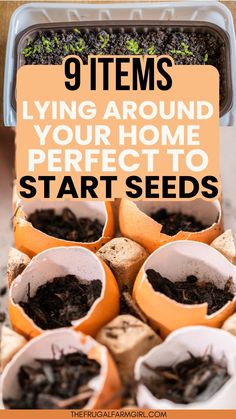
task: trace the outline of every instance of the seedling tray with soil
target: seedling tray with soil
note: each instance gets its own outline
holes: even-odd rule
[[[51,282],[47,282],[38,288],[34,296],[30,296],[30,282],[28,285],[28,290],[27,301],[22,301],[19,303],[25,312],[34,322],[38,326],[42,329],[53,329],[63,327],[68,327],[72,326],[72,322],[85,317],[92,306],[101,295],[102,287],[101,281],[95,279],[91,281],[82,280],[73,275],[67,275],[63,277],[55,277]]]
[[[88,382],[100,374],[100,365],[96,360],[88,358],[87,355],[79,351],[70,353],[66,354],[61,353],[60,358],[44,359],[37,359],[33,362],[29,364],[20,366],[17,377],[21,390],[21,397],[14,399],[8,399],[4,401],[5,405],[11,409],[82,409],[94,393]]]
[[[77,218],[73,211],[66,207],[62,209],[61,214],[57,214],[54,209],[43,209],[37,210],[30,214],[27,220],[32,223],[33,227],[51,236],[61,239],[73,241],[78,242],[83,242],[88,243],[97,241],[102,236],[103,228],[104,227],[97,218],[93,220],[87,217]]]
[[[180,231],[198,232],[206,229],[210,227],[210,225],[204,225],[201,221],[197,220],[194,216],[190,216],[185,214],[181,212],[169,212],[164,208],[150,214],[151,218],[163,226],[161,232],[170,236],[176,235]]]
[[[207,64],[215,66],[220,74],[220,98],[221,116],[232,107],[232,86],[230,64],[230,48],[228,34],[218,26],[208,22],[168,21],[150,21],[141,22],[122,22],[109,21],[109,27],[107,22],[101,21],[99,25],[95,22],[69,22],[33,25],[19,34],[16,40],[16,68],[29,64],[61,64],[63,58],[69,55],[79,55],[86,64],[88,54],[129,55],[156,55],[167,54],[173,57],[176,64],[190,64],[203,65]]]
[[[223,289],[217,288],[213,282],[205,281],[201,281],[194,275],[189,275],[185,280],[173,282],[163,276],[158,272],[153,269],[148,269],[146,273],[149,283],[153,286],[154,291],[162,293],[171,299],[182,304],[192,305],[206,303],[208,304],[207,314],[210,315],[221,309],[225,305],[235,297],[230,290],[231,286],[231,277],[226,283]]]
[[[140,382],[146,386],[157,399],[167,399],[175,403],[186,404],[196,402],[205,401],[211,398],[216,392],[220,390],[225,383],[229,380],[230,376],[227,370],[224,360],[216,361],[211,355],[195,356],[190,353],[189,358],[170,366],[160,366],[153,368],[146,364],[143,365],[150,371],[149,377],[141,378]]]

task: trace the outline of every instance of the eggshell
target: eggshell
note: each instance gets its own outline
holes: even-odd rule
[[[39,286],[51,280],[55,277],[63,276],[69,274],[75,275],[82,279],[90,281],[96,279],[100,279],[102,283],[102,291],[101,295],[94,303],[85,317],[72,322],[73,324],[72,328],[83,332],[90,335],[95,336],[100,328],[119,314],[119,301],[120,297],[117,283],[112,273],[105,263],[101,260],[92,252],[85,248],[77,246],[78,247],[60,247],[47,250],[35,256],[30,263],[21,274],[13,282],[10,288],[9,295],[9,312],[13,327],[18,332],[29,338],[34,337],[45,331],[36,325],[30,317],[23,310],[18,303],[27,299],[27,291],[29,282],[31,295],[34,295]]]
[[[20,389],[17,377],[18,370],[23,365],[31,363],[34,359],[47,358],[53,358],[52,348],[57,348],[56,354],[63,350],[64,354],[80,350],[91,358],[97,360],[101,366],[101,371],[99,377],[92,380],[91,385],[94,390],[94,394],[84,408],[86,409],[117,408],[121,407],[121,400],[119,396],[113,398],[114,394],[119,394],[121,389],[121,384],[116,366],[107,349],[90,337],[78,332],[63,328],[59,330],[47,332],[27,343],[13,358],[4,370],[1,381],[2,394],[3,399],[19,397],[20,393]]]
[[[190,240],[199,241],[207,243],[211,243],[215,238],[221,234],[222,230],[222,222],[221,207],[218,200],[210,202],[201,199],[197,199],[192,201],[169,201],[141,201],[133,202],[123,197],[120,204],[119,215],[119,222],[122,235],[131,239],[137,242],[147,249],[149,253],[153,252],[157,248],[169,242],[177,240]],[[150,214],[164,208],[169,212],[181,212],[187,215],[193,215],[204,224],[211,226],[199,232],[189,232],[179,231],[175,236],[170,236],[161,232],[163,226],[152,219]]]
[[[146,354],[138,359],[135,366],[135,377],[137,381],[143,376],[149,375],[150,373],[144,364],[148,365],[152,367],[173,365],[182,361],[189,357],[189,352],[196,356],[201,356],[209,352],[216,360],[220,360],[224,357],[229,373],[231,377],[222,387],[218,392],[206,401],[190,403],[191,404],[178,404],[166,399],[156,399],[144,384],[139,384],[138,388],[137,397],[138,407],[145,408],[162,410],[171,409],[200,409],[204,410],[211,409],[236,409],[236,400],[235,396],[236,380],[236,338],[225,331],[203,326],[197,326],[193,327],[186,327],[171,333],[165,341],[151,350]]]
[[[115,223],[112,208],[110,202],[95,201],[91,202],[78,202],[70,201],[54,202],[40,201],[36,200],[27,202],[18,200],[14,218],[14,235],[16,248],[31,257],[49,248],[65,246],[80,246],[85,247],[93,251],[97,251],[101,246],[113,238],[115,234]],[[56,213],[60,213],[64,207],[67,207],[73,211],[77,217],[90,217],[93,219],[97,218],[102,223],[104,223],[103,233],[101,238],[95,242],[87,243],[60,239],[46,234],[39,230],[33,227],[32,223],[27,221],[27,217],[36,210],[45,209],[54,209]]]
[[[221,327],[226,318],[230,316],[235,309],[236,305],[236,296],[218,311],[210,315],[207,314],[207,303],[196,305],[185,305],[177,302],[169,298],[163,294],[155,291],[149,282],[145,273],[147,269],[153,269],[159,272],[163,276],[173,281],[178,281],[183,280],[189,275],[196,275],[201,282],[201,280],[214,282],[217,287],[224,288],[225,284],[230,277],[232,277],[232,283],[231,290],[235,295],[236,291],[236,268],[220,253],[210,246],[203,243],[191,241],[175,241],[161,247],[152,253],[147,259],[143,265],[135,281],[133,292],[133,296],[141,309],[149,319],[154,328],[158,329],[162,337],[166,336],[172,331],[184,326],[197,325],[205,325],[213,327]]]

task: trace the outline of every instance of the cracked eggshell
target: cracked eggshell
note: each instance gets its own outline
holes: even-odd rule
[[[178,404],[166,399],[157,399],[144,384],[139,384],[137,394],[137,398],[138,406],[142,408],[157,409],[161,410],[170,409],[227,409],[236,409],[236,400],[235,396],[236,380],[236,338],[223,330],[202,326],[197,326],[193,327],[186,327],[178,330],[170,334],[164,342],[152,349],[146,354],[138,359],[135,366],[135,377],[137,381],[143,376],[150,375],[150,371],[145,368],[145,364],[155,367],[160,366],[168,366],[183,361],[189,357],[189,352],[196,356],[201,356],[209,351],[216,360],[221,360],[224,355],[228,370],[231,377],[229,379],[218,392],[206,401],[187,404]]]
[[[113,238],[115,234],[115,225],[111,202],[96,201],[92,202],[75,202],[71,201],[51,202],[35,200],[27,202],[19,200],[18,199],[14,217],[14,235],[16,248],[31,257],[43,251],[53,247],[70,246],[80,246],[85,247],[95,252],[104,244]],[[90,217],[93,219],[97,218],[100,222],[104,224],[103,232],[101,238],[95,242],[87,243],[60,239],[46,234],[39,230],[33,227],[32,223],[27,221],[27,217],[36,210],[45,209],[54,209],[56,213],[60,213],[63,208],[67,207],[73,211],[77,217]]]
[[[30,363],[37,358],[53,358],[53,347],[57,350],[56,353],[60,354],[60,350],[64,353],[74,352],[75,350],[79,350],[86,354],[93,359],[100,363],[101,369],[99,376],[91,381],[91,386],[94,390],[94,394],[90,399],[84,409],[94,409],[111,408],[115,409],[121,407],[121,401],[120,397],[115,398],[111,397],[121,391],[121,384],[117,369],[106,347],[100,344],[90,337],[78,332],[63,328],[59,330],[47,332],[27,343],[13,358],[6,367],[2,375],[1,384],[3,399],[20,397],[20,389],[17,377],[20,366]]]
[[[220,253],[210,246],[203,243],[191,241],[175,241],[162,246],[151,254],[144,263],[135,281],[133,292],[133,296],[141,309],[149,319],[151,324],[154,328],[159,330],[161,337],[165,337],[171,332],[181,327],[195,325],[205,325],[213,327],[220,327],[226,319],[232,314],[236,307],[236,268]],[[231,290],[235,295],[232,301],[230,301],[218,311],[210,315],[207,314],[207,303],[192,305],[184,305],[173,300],[161,293],[155,291],[149,282],[145,273],[147,269],[153,269],[159,272],[163,276],[173,281],[179,281],[184,279],[189,275],[196,275],[200,280],[213,281],[218,288],[224,288],[225,284],[230,277],[232,277],[232,283]]]
[[[149,253],[153,252],[157,248],[169,242],[177,240],[191,240],[210,243],[222,233],[222,215],[220,203],[218,200],[210,202],[200,199],[186,202],[182,201],[178,202],[174,201],[141,201],[133,202],[125,198],[122,198],[119,211],[119,222],[122,235],[137,242],[147,249]],[[199,232],[189,232],[179,231],[175,236],[170,236],[161,232],[162,225],[151,218],[150,214],[164,208],[169,212],[181,212],[187,215],[193,215],[204,224],[211,226]]]
[[[18,303],[27,299],[28,282],[30,285],[31,295],[34,295],[38,287],[56,277],[63,276],[69,274],[75,275],[82,279],[90,281],[96,279],[100,279],[102,283],[102,290],[101,295],[94,303],[85,317],[72,322],[72,328],[83,332],[90,335],[95,336],[99,329],[118,315],[120,295],[117,283],[111,271],[101,259],[94,253],[85,248],[77,246],[78,247],[60,247],[47,250],[35,256],[30,263],[21,274],[13,282],[10,288],[9,295],[9,312],[13,327],[15,330],[29,339],[38,335],[44,332],[41,328],[37,326],[29,316],[23,310]]]

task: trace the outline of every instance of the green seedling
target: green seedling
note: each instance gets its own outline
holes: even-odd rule
[[[31,55],[32,55],[33,51],[31,46],[28,46],[23,49],[22,53],[26,59],[28,57]]]
[[[40,53],[41,51],[41,46],[39,45],[35,45],[33,51],[34,55],[36,53]]]
[[[83,39],[81,37],[75,44],[76,49],[78,52],[82,52],[85,48],[85,44]]]
[[[151,46],[147,49],[148,54],[150,55],[154,55],[156,51],[155,46],[153,45]]]
[[[44,46],[47,53],[53,52],[52,51],[52,45],[50,41],[48,40],[43,36],[41,38],[43,45]]]
[[[209,59],[208,53],[205,53],[203,60],[205,63],[208,61],[208,57]]]
[[[102,44],[101,45],[101,49],[104,49],[107,45],[109,41],[110,37],[109,33],[108,35],[107,33],[106,36],[104,36],[100,34],[99,35],[98,37]]]
[[[27,46],[31,45],[32,41],[31,38],[27,38]]]
[[[55,44],[58,46],[59,44],[59,40],[57,36],[55,36],[54,39]]]
[[[130,40],[128,40],[126,44],[127,50],[133,53],[133,54],[137,55],[142,53],[142,48],[140,48],[138,43],[132,39]]]
[[[182,55],[183,56],[186,54],[184,52],[180,50],[173,49],[169,51],[171,54]]]
[[[182,42],[181,43],[180,45],[182,46],[183,50],[178,49],[177,51],[177,49],[173,49],[169,51],[172,54],[186,56],[192,56],[194,55],[192,51],[190,50],[188,45],[186,43]]]
[[[193,54],[191,50],[190,50],[188,45],[186,43],[182,42],[181,43],[182,48],[183,46],[184,54],[188,56],[193,56]]]
[[[72,43],[69,44],[69,48],[74,54],[76,52],[76,48],[74,47]]]
[[[74,32],[80,35],[81,35],[81,31],[77,28],[74,28]]]

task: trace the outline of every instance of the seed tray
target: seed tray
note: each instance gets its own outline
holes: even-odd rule
[[[12,105],[12,93],[15,75],[15,41],[18,34],[33,24],[49,24],[55,22],[79,22],[80,26],[84,22],[95,22],[98,26],[100,21],[106,21],[108,27],[111,21],[119,22],[124,21],[132,22],[137,21],[141,23],[148,20],[163,21],[187,21],[192,24],[196,21],[201,21],[207,23],[212,22],[227,32],[229,36],[231,54],[230,59],[233,94],[233,106],[220,120],[221,126],[236,125],[236,56],[234,24],[232,15],[228,7],[218,1],[212,0],[191,0],[191,1],[150,3],[146,2],[125,3],[113,2],[108,4],[104,3],[77,3],[63,2],[51,3],[41,2],[29,3],[21,6],[16,9],[11,18],[9,29],[7,44],[5,65],[4,88],[4,124],[7,126],[15,126],[16,122],[16,113]]]
[[[169,33],[176,32],[199,34],[210,34],[220,41],[220,62],[224,64],[221,73],[221,85],[220,89],[222,98],[220,105],[220,116],[224,115],[231,109],[233,100],[232,91],[232,82],[230,56],[230,43],[228,33],[218,26],[212,23],[196,21],[192,22],[186,21],[162,21],[149,20],[141,22],[133,20],[132,24],[128,21],[108,21],[92,22],[73,22],[47,23],[33,25],[24,30],[16,36],[15,51],[15,78],[16,76],[16,70],[25,64],[25,58],[21,51],[27,46],[29,38],[33,40],[38,34],[45,32],[54,33],[63,32],[65,33],[78,26],[82,33],[88,33],[91,31],[99,32],[101,30],[105,30],[110,33],[131,33],[136,32],[144,34],[150,31],[154,32],[158,29],[167,30]],[[14,109],[16,108],[15,93],[15,84],[14,82],[12,94],[12,105]]]

